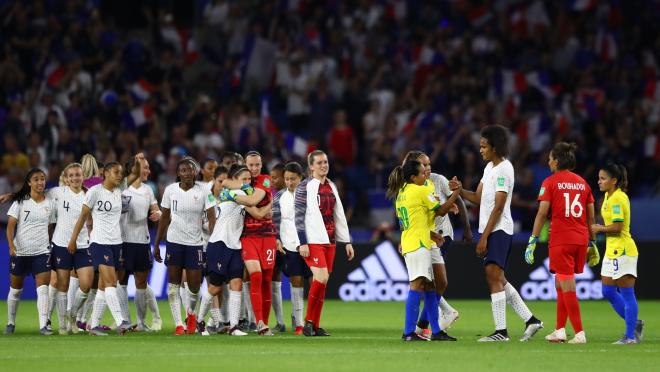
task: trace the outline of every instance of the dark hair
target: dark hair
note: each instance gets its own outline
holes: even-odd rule
[[[201,162],[201,167],[203,168],[205,167],[207,163],[212,162],[217,162],[216,159],[212,158],[209,157],[209,158],[204,159],[202,163]]]
[[[303,176],[303,169],[301,165],[297,162],[290,162],[285,165],[284,164],[283,171],[285,172],[289,172],[294,173],[298,175],[302,178]]]
[[[29,184],[28,184],[33,175],[38,173],[42,173],[45,177],[45,172],[38,168],[33,168],[28,171],[25,177],[24,182],[21,188],[17,192],[12,195],[12,201],[16,201],[20,204],[29,197],[31,192],[31,188]]]
[[[214,173],[214,178],[216,178],[222,174],[228,174],[229,172],[227,168],[221,165],[219,165],[216,169]]]
[[[237,176],[244,171],[248,171],[249,173],[249,169],[246,166],[237,164],[233,164],[229,170],[229,175],[232,179],[233,178]]]
[[[245,158],[252,156],[259,156],[261,159],[262,155],[259,152],[255,150],[250,150],[252,151],[248,151],[245,155]]]
[[[403,160],[403,163],[410,160],[417,160],[417,161],[423,156],[427,156],[427,154],[422,151],[416,150],[410,150],[405,156]]]
[[[283,173],[285,169],[285,165],[282,163],[277,163],[272,167],[270,171],[278,171]]]
[[[557,162],[557,170],[573,170],[576,165],[576,160],[575,151],[577,150],[577,146],[575,143],[560,142],[556,143],[551,151],[552,156]]]
[[[608,163],[608,164],[600,169],[608,173],[610,177],[617,180],[616,185],[619,188],[624,192],[628,192],[628,182],[627,171],[624,165],[612,163]]]
[[[419,173],[419,169],[422,165],[421,162],[414,160],[408,160],[401,166],[396,166],[390,174],[388,180],[388,186],[386,195],[388,199],[395,199],[397,196],[400,189],[409,181],[411,177]]]
[[[494,148],[497,155],[501,157],[506,157],[508,154],[508,130],[504,127],[500,125],[490,125],[483,128],[481,132],[481,137],[487,140],[488,144]]]
[[[121,168],[121,164],[119,162],[115,161],[111,161],[111,162],[106,163],[103,169],[104,169],[102,176],[104,180],[105,178],[105,172],[110,170],[110,169],[120,165]]]

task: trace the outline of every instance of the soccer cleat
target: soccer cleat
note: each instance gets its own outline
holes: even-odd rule
[[[510,340],[508,333],[506,329],[502,330],[497,330],[490,335],[488,336],[483,337],[477,340],[479,342],[505,342]]]
[[[306,321],[302,331],[303,335],[309,337],[314,336],[314,329],[313,322],[311,321]]]
[[[244,332],[248,332],[249,330],[249,324],[248,320],[244,319],[240,319],[238,324],[237,326]]]
[[[638,344],[639,342],[638,340],[633,338],[633,339],[625,337],[625,334],[621,339],[611,344],[618,345],[623,345],[634,344]]]
[[[125,320],[117,327],[117,329],[116,330],[119,335],[124,335],[128,332],[132,331],[135,327],[129,322]]]
[[[234,327],[229,331],[229,335],[234,336],[245,336],[249,335],[247,333],[242,331],[237,325],[236,327]]]
[[[185,330],[183,326],[176,326],[174,334],[175,336],[180,335],[184,335],[186,334]]]
[[[148,332],[153,332],[153,330],[149,328],[146,324],[140,323],[132,330],[135,332],[145,332],[150,333]]]
[[[525,342],[530,340],[539,330],[543,328],[543,322],[539,320],[538,320],[528,323],[526,327],[522,337],[520,339],[521,342]]]
[[[459,312],[454,310],[447,314],[443,312],[440,317],[439,321],[440,327],[442,330],[446,330],[450,328],[459,318]]]
[[[14,334],[15,330],[15,325],[13,324],[7,324],[6,328],[4,332],[5,335],[9,335]]]
[[[406,335],[404,335],[402,336],[402,340],[405,342],[426,341],[430,341],[431,340],[427,338],[414,332],[411,333]]]
[[[314,328],[314,336],[320,337],[324,337],[331,336],[329,333],[322,328],[320,327],[316,328]]]
[[[257,333],[262,336],[274,336],[273,332],[272,332],[269,328],[264,322],[260,321],[257,329]]]
[[[68,320],[70,327],[71,332],[74,334],[76,334],[80,332],[80,329],[76,321],[76,316],[74,313],[73,315],[69,315],[69,319]]]
[[[580,331],[574,336],[575,337],[567,342],[570,344],[583,344],[587,343],[586,336],[584,331]]]
[[[113,330],[113,328],[109,326],[105,325],[100,325],[99,327],[104,331],[109,331]]]
[[[155,318],[152,320],[151,329],[151,330],[157,332],[162,330],[162,320],[159,318]]]
[[[218,334],[218,328],[215,326],[211,325],[207,325],[206,327],[206,331],[209,335],[214,334]]]
[[[48,327],[44,327],[40,329],[40,334],[44,336],[48,336],[53,335],[53,334],[52,330],[49,330]]]
[[[195,314],[193,313],[188,313],[187,317],[186,318],[187,334],[194,334],[197,328],[197,319]]]
[[[457,339],[453,337],[448,335],[446,332],[442,331],[439,332],[435,334],[434,335],[433,333],[430,339],[432,341],[457,341]]]
[[[217,329],[217,333],[220,334],[224,334],[229,333],[232,327],[231,328],[230,323],[222,323]]]
[[[634,331],[635,333],[635,339],[639,342],[641,342],[643,339],[643,333],[644,321],[638,319],[636,323]]]
[[[48,319],[46,324],[45,328],[49,330],[48,331],[52,332],[53,331],[52,327],[52,323],[50,319]]]
[[[85,322],[80,321],[76,321],[76,324],[79,330],[84,332],[89,330],[87,328],[87,323]]]
[[[198,333],[202,336],[209,336],[210,334],[206,329],[205,323],[202,319],[202,321],[197,322],[196,327],[197,333]]]
[[[257,324],[253,322],[251,322],[248,327],[249,331],[253,332],[257,332]]]
[[[566,337],[565,327],[560,329],[555,330],[550,334],[546,336],[545,335],[545,340],[549,342],[554,342],[561,343],[566,342],[567,336]]]
[[[302,335],[303,333],[303,327],[301,326],[296,326],[294,331],[293,333],[297,335]]]
[[[282,333],[286,332],[286,326],[283,324],[278,324],[271,330],[274,332]]]
[[[108,335],[104,330],[102,327],[98,326],[89,330],[89,335],[94,336],[108,336]]]
[[[69,335],[70,333],[70,331],[66,328],[61,328],[58,330],[58,334],[64,336]]]

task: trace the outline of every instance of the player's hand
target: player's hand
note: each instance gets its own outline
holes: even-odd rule
[[[0,203],[5,203],[10,201],[12,196],[12,194],[10,193],[5,193],[7,194],[0,195]]]
[[[284,254],[286,254],[286,251],[284,250],[282,242],[278,239],[277,239],[276,243],[276,247],[278,251]]]
[[[309,247],[307,244],[305,244],[298,247],[298,252],[300,253],[301,257],[305,258],[309,257],[310,254]]]
[[[251,185],[247,184],[243,184],[241,187],[241,190],[245,192],[246,195],[251,195],[254,193],[254,189]]]
[[[67,248],[68,252],[71,254],[75,254],[77,247],[77,243],[75,240],[71,240],[68,245]]]
[[[486,257],[487,251],[487,239],[486,239],[482,236],[476,246],[476,251],[477,257],[482,258]]]
[[[452,192],[457,190],[460,192],[462,188],[462,183],[454,176],[449,182],[449,187]]]
[[[598,233],[603,232],[604,226],[599,224],[592,224],[591,227],[591,231],[592,229],[593,233]]]
[[[10,244],[9,245],[9,254],[11,257],[15,257],[16,255],[16,248],[14,244],[12,243]]]
[[[457,205],[454,202],[450,208],[449,212],[455,215],[457,215],[459,213],[459,209]]]
[[[600,261],[600,254],[595,240],[590,240],[588,247],[587,256],[587,260],[589,267],[593,267],[597,265]]]
[[[346,251],[348,259],[348,261],[351,261],[354,257],[354,251],[353,247],[351,243],[347,243],[349,244],[346,244]]]
[[[154,257],[155,261],[161,263],[163,262],[160,252],[160,243],[159,241],[155,241],[154,244]]]
[[[444,237],[442,236],[443,235],[436,232],[432,231],[430,233],[431,239],[435,242],[438,247],[441,247],[443,244],[444,246]]]
[[[538,241],[538,237],[533,235],[528,239],[528,244],[525,251],[524,256],[526,263],[530,265],[534,263],[534,252],[536,248],[536,245]]]
[[[236,194],[235,192],[228,189],[223,189],[220,193],[218,197],[220,201],[220,202],[224,202],[228,201],[235,202],[236,200]]]

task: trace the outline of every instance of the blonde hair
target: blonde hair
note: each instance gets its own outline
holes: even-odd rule
[[[69,163],[62,171],[59,178],[59,185],[62,186],[68,186],[67,175],[67,171],[72,168],[80,168],[84,170],[83,166],[79,163]]]
[[[95,176],[100,176],[99,172],[99,168],[96,160],[94,156],[90,154],[85,154],[81,159],[81,167],[83,171],[83,179],[88,179]],[[75,164],[80,164],[78,163],[72,163]]]

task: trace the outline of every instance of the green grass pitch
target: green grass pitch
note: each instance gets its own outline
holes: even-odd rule
[[[588,340],[587,345],[551,344],[542,340],[553,328],[555,321],[555,304],[551,302],[529,302],[530,308],[547,325],[532,341],[525,343],[517,341],[523,330],[523,322],[507,307],[510,342],[483,344],[475,342],[478,337],[490,333],[493,327],[489,301],[470,301],[450,301],[462,313],[459,320],[448,332],[458,338],[458,342],[403,343],[401,339],[404,303],[350,303],[327,301],[323,311],[322,324],[333,336],[326,338],[307,338],[286,333],[267,338],[251,335],[241,338],[218,335],[206,337],[195,335],[174,337],[170,311],[165,301],[160,303],[164,324],[163,332],[155,334],[132,333],[125,336],[92,337],[85,334],[43,337],[38,334],[36,307],[34,300],[20,303],[15,334],[10,336],[0,335],[0,371],[106,371],[155,370],[160,371],[183,370],[204,371],[214,370],[323,371],[365,370],[382,371],[473,371],[477,370],[528,371],[544,370],[563,371],[660,371],[660,301],[640,301],[640,317],[646,321],[644,343],[637,345],[610,345],[623,334],[624,324],[605,301],[586,301],[581,303],[582,316]],[[1,302],[0,323],[6,324],[6,303]],[[290,314],[289,302],[285,302],[285,314]],[[107,310],[105,324],[111,323]],[[569,325],[569,338],[573,332]],[[57,322],[54,315],[54,329]]]

